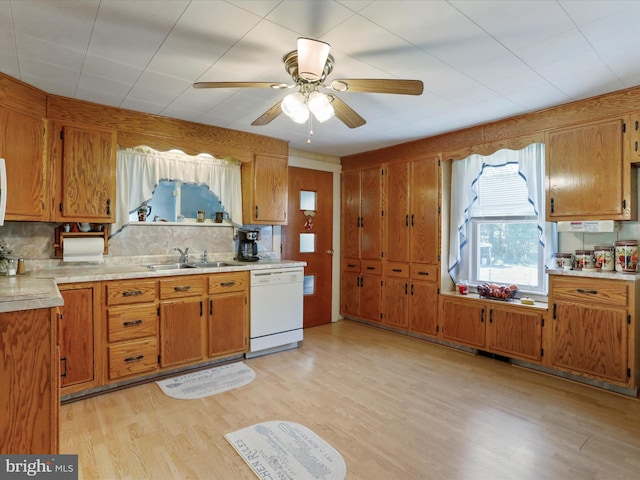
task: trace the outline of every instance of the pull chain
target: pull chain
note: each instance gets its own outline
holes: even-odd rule
[[[307,144],[311,144],[311,138],[313,135],[312,123],[312,119],[313,115],[309,115],[308,125],[309,127],[309,133],[307,141]]]

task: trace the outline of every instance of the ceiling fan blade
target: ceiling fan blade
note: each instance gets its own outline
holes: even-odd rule
[[[334,108],[335,116],[350,128],[356,128],[365,124],[367,122],[361,116],[339,98],[333,95],[329,94],[331,100],[331,104]]]
[[[261,126],[265,125],[269,123],[282,113],[281,105],[282,101],[280,101],[270,108],[263,114],[251,123],[252,126]]]
[[[274,89],[288,88],[289,85],[279,82],[197,82],[193,84],[193,88],[276,88]]]
[[[420,95],[423,91],[423,82],[419,80],[383,79],[339,79],[331,82],[329,88],[339,92],[347,91],[356,92],[380,93],[414,95]]]

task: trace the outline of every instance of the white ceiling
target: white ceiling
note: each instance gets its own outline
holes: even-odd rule
[[[432,0],[424,1],[376,0],[224,0],[0,0],[0,71],[50,93],[128,109],[256,133],[288,140],[293,148],[341,156],[447,132],[640,84],[640,0]],[[290,81],[281,58],[295,47],[299,35],[330,42],[336,65],[329,78],[403,78],[423,80],[426,89],[420,97],[349,92],[337,95],[368,121],[366,125],[350,130],[336,118],[314,126],[314,136],[308,145],[308,128],[281,115],[267,126],[253,127],[249,124],[289,92],[269,89],[192,89],[195,81]]]

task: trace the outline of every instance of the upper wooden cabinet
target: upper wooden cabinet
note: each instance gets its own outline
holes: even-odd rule
[[[262,155],[255,155],[253,161],[242,164],[242,187],[243,223],[252,224],[286,225],[287,221],[286,215],[288,203],[288,161],[286,157]]]
[[[382,213],[382,172],[380,168],[373,168],[355,172],[344,173],[342,177],[342,248],[343,258],[357,258],[377,260],[381,259],[382,253],[381,217]]]
[[[47,202],[49,194],[46,156],[45,155],[45,119],[33,116],[0,106],[0,157],[5,159],[7,174],[7,199],[5,219],[19,221],[49,221],[49,206]]]
[[[51,153],[56,165],[55,172],[55,212],[54,216],[57,221],[88,221],[104,223],[113,223],[115,219],[116,175],[116,138],[115,131],[55,123],[51,133]]]
[[[430,264],[439,264],[440,221],[439,194],[440,162],[437,157],[390,165],[385,168],[386,188],[386,237],[385,260],[397,262],[414,262]]]
[[[637,220],[637,180],[636,173],[629,161],[629,149],[627,133],[630,126],[628,117],[620,117],[568,128],[552,130],[546,136],[547,215],[549,220],[581,220],[586,219]]]

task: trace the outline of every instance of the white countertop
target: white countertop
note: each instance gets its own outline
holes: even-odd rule
[[[640,280],[640,273],[625,273],[613,271],[603,271],[595,269],[591,270],[578,270],[548,269],[545,271],[550,275],[572,276],[579,277],[585,277],[597,279],[601,278],[628,281],[632,281],[634,282]]]
[[[53,307],[63,305],[63,300],[56,285],[60,284],[81,282],[160,277],[183,275],[196,275],[240,271],[261,270],[288,267],[306,267],[306,262],[283,260],[262,260],[254,263],[233,262],[228,266],[209,268],[195,268],[160,270],[153,270],[145,265],[104,265],[88,264],[42,270],[35,270],[24,275],[0,277],[0,313],[14,311]]]

